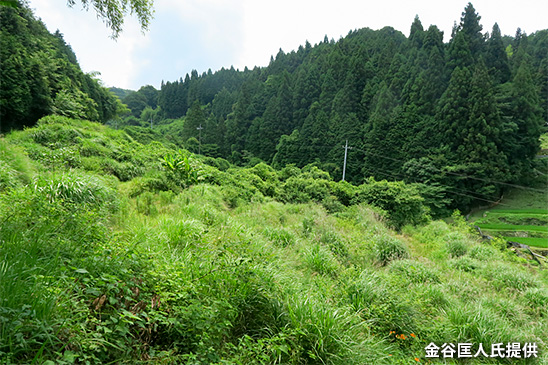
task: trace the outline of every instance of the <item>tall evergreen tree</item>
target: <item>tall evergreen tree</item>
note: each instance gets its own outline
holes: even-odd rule
[[[470,50],[473,57],[477,60],[482,53],[485,40],[482,31],[483,27],[480,23],[481,17],[476,13],[475,9],[471,3],[468,4],[462,14],[459,28],[459,32],[463,33],[468,44]]]
[[[200,134],[200,130],[197,128],[204,128],[206,125],[206,119],[205,114],[201,107],[199,102],[195,101],[192,105],[187,114],[184,120],[182,135],[183,139],[185,142],[190,138],[196,138],[198,141]]]
[[[425,34],[424,33],[424,29],[418,15],[416,15],[410,29],[409,41],[410,41],[412,47],[414,47],[417,49],[423,48],[422,47]]]
[[[524,162],[533,159],[540,148],[540,138],[542,122],[542,111],[541,102],[539,98],[539,90],[534,83],[531,69],[528,62],[522,62],[513,80],[512,87],[512,96],[511,101],[512,115],[514,122],[518,125],[517,136],[517,147],[516,154],[521,157]]]
[[[485,61],[491,75],[496,83],[504,83],[510,80],[511,74],[506,51],[503,42],[499,26],[495,22],[490,37],[486,43],[486,48]]]

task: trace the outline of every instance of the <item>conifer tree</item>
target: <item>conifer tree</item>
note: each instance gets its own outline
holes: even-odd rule
[[[500,29],[497,23],[495,23],[492,30],[490,37],[486,43],[486,48],[485,61],[491,75],[496,83],[505,83],[510,79],[511,75],[506,51],[502,39]]]
[[[517,149],[515,152],[524,162],[533,159],[540,148],[540,144],[539,140],[541,132],[542,121],[542,112],[541,103],[539,97],[539,90],[534,83],[531,70],[529,63],[526,61],[521,63],[513,80],[511,98],[512,117],[518,128],[516,136],[517,144]]]
[[[187,114],[185,118],[183,127],[182,136],[185,142],[190,138],[194,138],[198,139],[200,134],[198,128],[201,127],[205,127],[206,123],[205,115],[198,101],[195,101],[192,105]]]
[[[468,4],[462,14],[461,21],[459,27],[459,32],[462,32],[464,35],[472,55],[475,60],[477,60],[481,54],[483,50],[484,42],[484,37],[482,33],[481,34],[483,28],[480,23],[481,17],[476,13],[475,9],[471,3]]]
[[[417,49],[423,48],[422,47],[425,34],[424,33],[424,29],[418,15],[416,15],[413,22],[411,26],[410,32],[409,39],[411,46],[416,48]]]

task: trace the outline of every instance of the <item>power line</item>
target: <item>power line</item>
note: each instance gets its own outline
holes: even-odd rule
[[[532,191],[545,193],[546,191],[542,189],[533,188],[519,185],[515,184],[502,182],[500,181],[481,178],[470,175],[465,175],[443,170],[432,166],[427,166],[430,168],[437,171],[448,174],[470,179],[508,186],[521,189]],[[373,156],[391,160],[401,162],[410,162],[403,160],[377,154],[355,148],[358,150],[366,154]],[[425,165],[418,163],[415,159],[414,163],[418,166],[424,167]]]
[[[478,197],[473,195],[465,194],[450,190],[448,189],[452,189],[469,192],[473,194],[485,195],[483,194],[472,192],[465,190],[455,188],[446,186],[441,184],[435,185],[430,184],[430,186],[442,188],[441,192],[444,192],[461,196],[469,197],[474,199],[504,206],[513,207],[512,205],[506,204],[491,200]],[[386,173],[386,171],[381,169],[375,169],[381,171],[382,175],[390,176],[397,179],[401,179],[402,178],[401,174],[397,174],[397,175]],[[421,184],[428,185],[428,183],[415,181],[415,183]]]
[[[412,163],[417,166],[424,168],[428,168],[434,170],[438,172],[469,179],[481,181],[490,183],[494,184],[503,185],[515,188],[537,192],[546,193],[546,191],[542,189],[533,188],[516,184],[508,183],[490,179],[477,177],[472,175],[466,175],[444,170],[430,165],[421,164],[416,159]],[[403,164],[407,162],[411,162],[412,159],[407,160],[399,159],[363,150],[356,147],[352,147],[353,150],[359,151],[367,155],[377,157],[394,161],[399,162]],[[328,148],[332,150],[338,148],[338,146],[319,145],[315,145],[314,148]],[[478,194],[480,193],[467,191],[471,193]]]

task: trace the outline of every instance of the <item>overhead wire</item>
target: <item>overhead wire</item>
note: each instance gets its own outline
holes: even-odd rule
[[[494,184],[504,185],[512,187],[531,191],[540,192],[546,192],[545,190],[524,186],[516,184],[508,183],[503,182],[495,180],[476,177],[472,175],[459,174],[449,171],[442,170],[438,168],[432,166],[428,166],[428,168],[444,173],[461,177],[476,180],[487,182]],[[406,161],[378,154],[355,148],[354,149],[362,152],[369,155],[382,158],[406,163]],[[416,162],[415,162],[417,166],[426,166]]]
[[[438,172],[469,179],[487,182],[494,184],[498,184],[531,191],[545,193],[546,191],[541,189],[533,188],[516,184],[508,183],[490,179],[480,178],[475,176],[456,173],[444,170],[428,165],[422,164],[415,160],[413,163],[417,166],[434,170]],[[442,184],[436,183],[438,185],[430,185],[433,186],[441,187],[443,191],[452,194],[463,196],[490,203],[512,207],[512,205],[484,198],[489,196],[488,195],[464,189],[460,189],[456,187],[451,187]],[[353,151],[358,151],[371,156],[382,158],[402,163],[402,164],[410,161],[391,157],[376,153],[373,153],[356,147],[352,147]],[[399,173],[396,175],[386,173],[386,170],[375,168],[375,170],[398,180],[403,180],[406,178]],[[332,150],[340,146],[315,145],[316,148],[328,148]],[[428,185],[428,183],[415,181],[417,183]],[[461,193],[466,191],[468,194]],[[454,190],[462,191],[460,193]],[[479,195],[484,197],[474,196]]]
[[[441,188],[441,191],[446,193],[458,195],[467,197],[486,202],[505,206],[512,207],[512,205],[491,200],[467,194],[457,192],[449,189],[453,189],[461,191],[465,191],[469,192],[468,190],[464,190],[446,186],[446,185],[436,183],[436,185],[430,185],[431,186],[437,187]],[[391,176],[393,178],[397,180],[402,180],[401,174],[397,174],[397,175],[386,173],[386,171],[381,169],[375,168],[376,171],[380,171],[383,175],[387,176]],[[428,183],[417,181],[413,182],[426,185],[429,185]],[[477,194],[481,195],[486,196],[486,195],[478,193]],[[474,194],[477,193],[472,192]]]

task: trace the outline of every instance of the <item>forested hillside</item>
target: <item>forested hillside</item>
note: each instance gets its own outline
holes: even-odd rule
[[[434,25],[425,29],[417,16],[412,24],[409,38],[389,27],[376,31],[366,28],[352,31],[338,41],[326,39],[315,47],[308,43],[291,53],[280,51],[267,67],[241,70],[225,69],[200,75],[195,71],[180,80],[163,83],[157,94],[157,107],[146,101],[144,91],[127,98],[136,118],[145,110],[142,123],[159,125],[158,131],[177,144],[212,157],[222,157],[241,165],[263,161],[276,167],[294,164],[300,168],[312,163],[327,171],[336,179],[341,179],[345,140],[349,145],[346,180],[361,184],[367,177],[425,183],[440,188],[439,194],[452,207],[464,208],[498,200],[505,186],[492,182],[525,183],[531,178],[532,160],[539,149],[539,137],[548,117],[548,29],[527,36],[518,29],[514,37],[502,36],[497,23],[487,32],[473,6],[469,3],[455,27],[448,43],[443,43],[443,33]],[[479,179],[467,179],[463,176],[473,176]]]
[[[0,6],[0,132],[34,125],[38,119],[46,115],[53,114],[104,122],[109,120],[125,109],[116,97],[103,87],[94,74],[85,74],[80,68],[76,56],[70,46],[64,41],[62,33],[58,30],[53,34],[49,33],[43,23],[37,19],[24,1],[18,1],[15,7]]]

